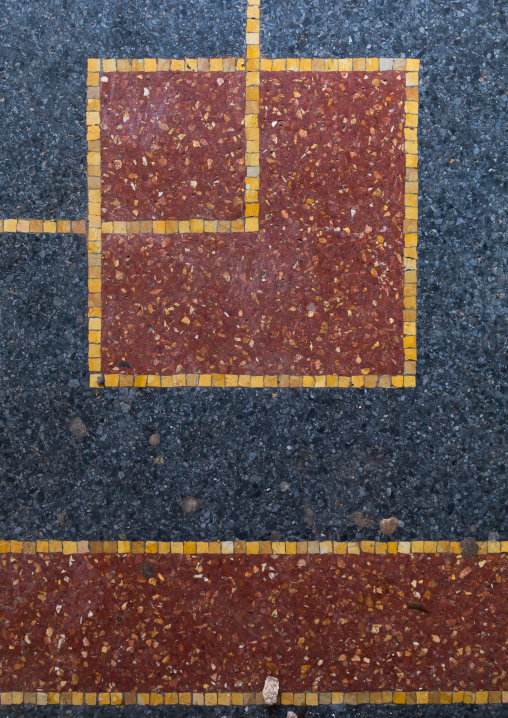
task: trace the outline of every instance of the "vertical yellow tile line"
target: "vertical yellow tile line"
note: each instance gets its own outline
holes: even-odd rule
[[[246,151],[245,208],[245,231],[257,231],[259,227],[259,178],[260,174],[259,159],[259,126],[258,122],[259,112],[260,58],[260,0],[248,0],[247,5],[246,38],[246,102],[245,117]]]
[[[90,386],[98,387],[97,379],[101,369],[101,259],[102,255],[101,224],[101,168],[100,145],[100,82],[101,60],[97,59],[88,59],[87,90],[87,107],[86,116],[88,151],[87,156],[88,219],[87,230],[88,286],[88,335]]]
[[[404,130],[406,170],[405,187],[404,245],[404,305],[403,314],[404,338],[404,387],[414,387],[416,379],[416,355],[417,261],[418,182],[418,150],[417,135],[419,100],[418,89],[419,59],[406,59],[404,68],[406,90],[405,107],[405,125]]]

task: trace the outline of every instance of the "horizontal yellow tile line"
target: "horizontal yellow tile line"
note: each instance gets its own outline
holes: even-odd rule
[[[222,57],[218,58],[134,58],[89,59],[94,69],[89,69],[89,85],[97,86],[97,73],[102,72],[130,72],[181,71],[202,72],[225,71],[245,71],[246,57]],[[419,70],[419,60],[408,58],[385,58],[373,57],[351,58],[249,58],[247,51],[247,59],[259,59],[261,71],[297,70],[302,71],[395,71],[412,73],[410,81],[417,86],[417,74]],[[248,43],[248,48],[259,48],[259,43]]]
[[[82,234],[86,232],[86,224],[85,220],[52,220],[22,219],[18,218],[16,219],[0,219],[0,232],[6,233],[9,232],[35,233],[63,233]]]
[[[185,541],[91,541],[66,541],[51,539],[42,539],[33,541],[0,540],[0,554],[41,554],[62,553],[66,555],[79,554],[187,554],[191,555],[210,554],[287,555],[314,554],[357,555],[365,553],[385,556],[399,554],[404,555],[427,554],[439,555],[444,554],[461,554],[460,542],[456,541],[417,540],[411,541],[364,541],[348,542],[326,541],[201,541],[197,540]],[[508,541],[477,541],[478,556],[508,553]]]
[[[191,218],[187,220],[173,220],[122,222],[102,222],[101,227],[102,232],[106,234],[184,234],[193,233],[243,233],[256,232],[260,229],[257,215],[233,220],[206,220],[199,218]],[[249,202],[249,206],[257,207],[259,212],[259,204]]]
[[[43,705],[117,705],[197,705],[208,706],[219,705],[223,706],[236,705],[264,705],[264,700],[261,692],[174,692],[170,693],[154,692],[147,693],[135,692],[111,692],[95,693],[73,692],[14,691],[0,693],[0,705],[18,705],[22,704]],[[508,703],[508,691],[441,691],[423,690],[408,692],[410,691],[394,691],[360,692],[281,692],[276,703],[291,706],[386,704],[418,705],[439,704],[455,704],[462,703],[479,705]]]
[[[206,374],[140,375],[90,373],[90,387],[94,388],[130,386],[152,388],[201,387],[244,388],[388,388],[415,387],[414,371],[405,370],[403,375],[359,375],[349,376],[327,375],[319,376],[307,375],[303,376],[281,375],[260,375]],[[404,325],[404,335],[416,336],[416,323],[408,320]]]

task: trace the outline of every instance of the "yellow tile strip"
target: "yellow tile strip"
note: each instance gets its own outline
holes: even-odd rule
[[[245,181],[245,219],[247,231],[259,231],[259,223],[260,153],[259,142],[259,107],[260,97],[259,93],[260,75],[260,0],[247,0],[246,47],[246,97],[245,120],[246,148],[246,167],[247,175]]]
[[[94,693],[72,692],[48,692],[38,691],[30,692],[15,691],[0,693],[0,705],[57,705],[88,706],[107,705],[118,706],[131,705],[158,706],[162,705],[231,706],[264,705],[262,693],[211,692],[207,693],[183,692],[163,693],[159,692],[145,693],[130,692],[122,693],[114,692]],[[460,703],[482,705],[508,703],[508,691],[439,691],[421,690],[412,692],[394,691],[345,693],[341,692],[281,692],[277,701],[278,705],[297,706],[383,704],[417,705],[440,704],[456,704]]]
[[[35,554],[62,553],[66,555],[79,554],[187,554],[191,555],[212,554],[285,555],[318,554],[354,555],[365,554],[387,555],[444,554],[461,555],[460,542],[427,540],[382,542],[376,541],[343,542],[331,541],[178,541],[66,541],[47,539],[34,541],[0,540],[0,554]],[[477,541],[478,556],[490,554],[508,554],[508,541]]]
[[[234,220],[205,220],[198,218],[192,218],[188,220],[133,221],[127,222],[118,221],[110,222],[102,222],[101,228],[103,233],[124,234],[155,234],[200,233],[218,233],[245,232],[258,231],[257,218],[254,224],[251,217]]]
[[[26,219],[0,219],[0,233],[14,232],[23,233],[61,233],[86,234],[86,223],[83,219],[78,221],[72,220],[48,220]]]
[[[168,71],[205,72],[259,71],[268,72],[287,71],[339,72],[362,71],[370,72],[385,71],[414,71],[409,68],[415,60],[403,58],[293,58],[261,58],[259,44],[260,8],[259,3],[249,1],[247,7],[247,25],[246,29],[247,51],[247,59],[239,57],[166,59],[160,58],[130,59],[102,59],[99,72],[145,72]],[[256,63],[248,63],[249,59],[259,61]],[[259,54],[255,51],[259,48]]]
[[[389,71],[406,71],[407,65],[415,61],[404,58],[289,58],[261,58],[260,65],[260,71],[265,72],[292,71],[337,72],[364,71],[368,72]]]
[[[88,216],[87,252],[88,256],[88,304],[89,372],[101,372],[101,268],[102,252],[101,211],[101,164],[100,141],[100,67],[101,61],[97,59],[88,59],[87,92],[87,107],[86,116],[88,149],[87,160]]]
[[[328,375],[306,375],[302,376],[284,375],[256,375],[208,374],[139,375],[115,374],[98,374],[90,374],[90,387],[94,388],[113,387],[140,387],[163,388],[193,387],[260,388],[365,388],[411,388],[415,386],[415,375],[372,375],[368,374],[350,376]],[[96,336],[94,340],[100,344],[100,337]]]
[[[404,374],[409,386],[415,386],[417,350],[416,339],[417,289],[417,231],[418,209],[418,148],[417,135],[419,99],[418,77],[420,61],[416,59],[406,59],[404,63],[406,87],[405,116],[405,156],[406,162],[405,197],[404,240],[404,279],[403,316]],[[391,61],[395,65],[397,61]]]
[[[101,59],[100,72],[145,72],[168,71],[201,72],[212,72],[216,71],[223,72],[245,71],[245,58],[233,57],[225,57],[221,58],[191,58],[173,59],[155,58],[133,59]]]

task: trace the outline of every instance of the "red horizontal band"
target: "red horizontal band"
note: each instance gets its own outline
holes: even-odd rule
[[[504,554],[480,556],[469,559],[454,555],[256,555],[40,554],[4,554],[0,563],[0,585],[6,587],[4,619],[2,623],[0,691],[165,692],[260,692],[267,675],[278,675],[282,692],[368,691],[507,691],[506,602],[508,559]]]

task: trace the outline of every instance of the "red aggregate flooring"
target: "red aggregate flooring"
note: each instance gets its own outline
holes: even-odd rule
[[[404,175],[404,73],[260,73],[260,233],[103,236],[103,291],[102,372],[141,374],[203,373],[319,375],[402,374],[404,358],[402,338]],[[125,145],[107,144],[103,157],[103,195],[108,219],[133,219],[123,210],[132,199],[121,168],[116,175],[111,168],[121,153],[139,154],[139,139],[126,138]],[[151,112],[159,123],[161,107],[136,109],[145,80],[137,80],[134,73],[122,73],[101,89],[112,108],[130,103],[130,124],[137,115],[153,126]],[[219,213],[225,211],[211,187],[179,204],[175,198],[181,190],[177,181],[169,206],[152,216],[174,217],[168,207],[178,207],[177,217],[210,216],[199,212],[208,193]],[[213,76],[188,75],[194,97],[214,96],[209,86]],[[174,148],[158,138],[158,155],[173,163]],[[228,97],[224,84],[212,104],[218,114]],[[224,73],[236,100],[240,90],[231,78],[235,73]],[[121,197],[121,205],[113,218],[110,194]],[[231,181],[226,172],[221,175],[222,198]],[[120,113],[105,116],[110,133]],[[156,189],[163,176],[147,168]],[[139,84],[134,102],[127,91],[133,81]],[[139,196],[140,206],[148,207],[145,190]],[[172,126],[173,118],[168,107],[166,121]],[[175,123],[183,122],[178,108]],[[192,173],[193,162],[183,171]],[[148,129],[140,138],[152,137]]]
[[[102,291],[103,313],[102,350],[102,371],[136,374],[208,373],[253,374],[356,374],[365,368],[376,374],[400,374],[403,364],[401,290],[373,282],[368,267],[373,268],[373,260],[351,251],[347,240],[334,237],[326,246],[313,237],[302,243],[294,239],[270,242],[261,234],[142,236],[103,235]],[[347,292],[356,303],[337,303]],[[347,270],[342,275],[335,274],[339,267]]]
[[[0,624],[0,691],[20,690],[75,691],[261,691],[266,675],[278,675],[282,691],[473,690],[508,690],[507,580],[508,558],[502,554],[463,559],[454,555],[368,556],[304,555],[300,556],[76,555],[47,555],[5,555],[0,563],[0,581],[5,595]]]
[[[107,73],[107,82],[101,82],[101,141],[103,221],[133,221],[200,218],[232,220],[244,215],[245,135],[243,123],[245,111],[245,79],[241,73],[229,72],[199,73],[158,72],[154,73]]]

